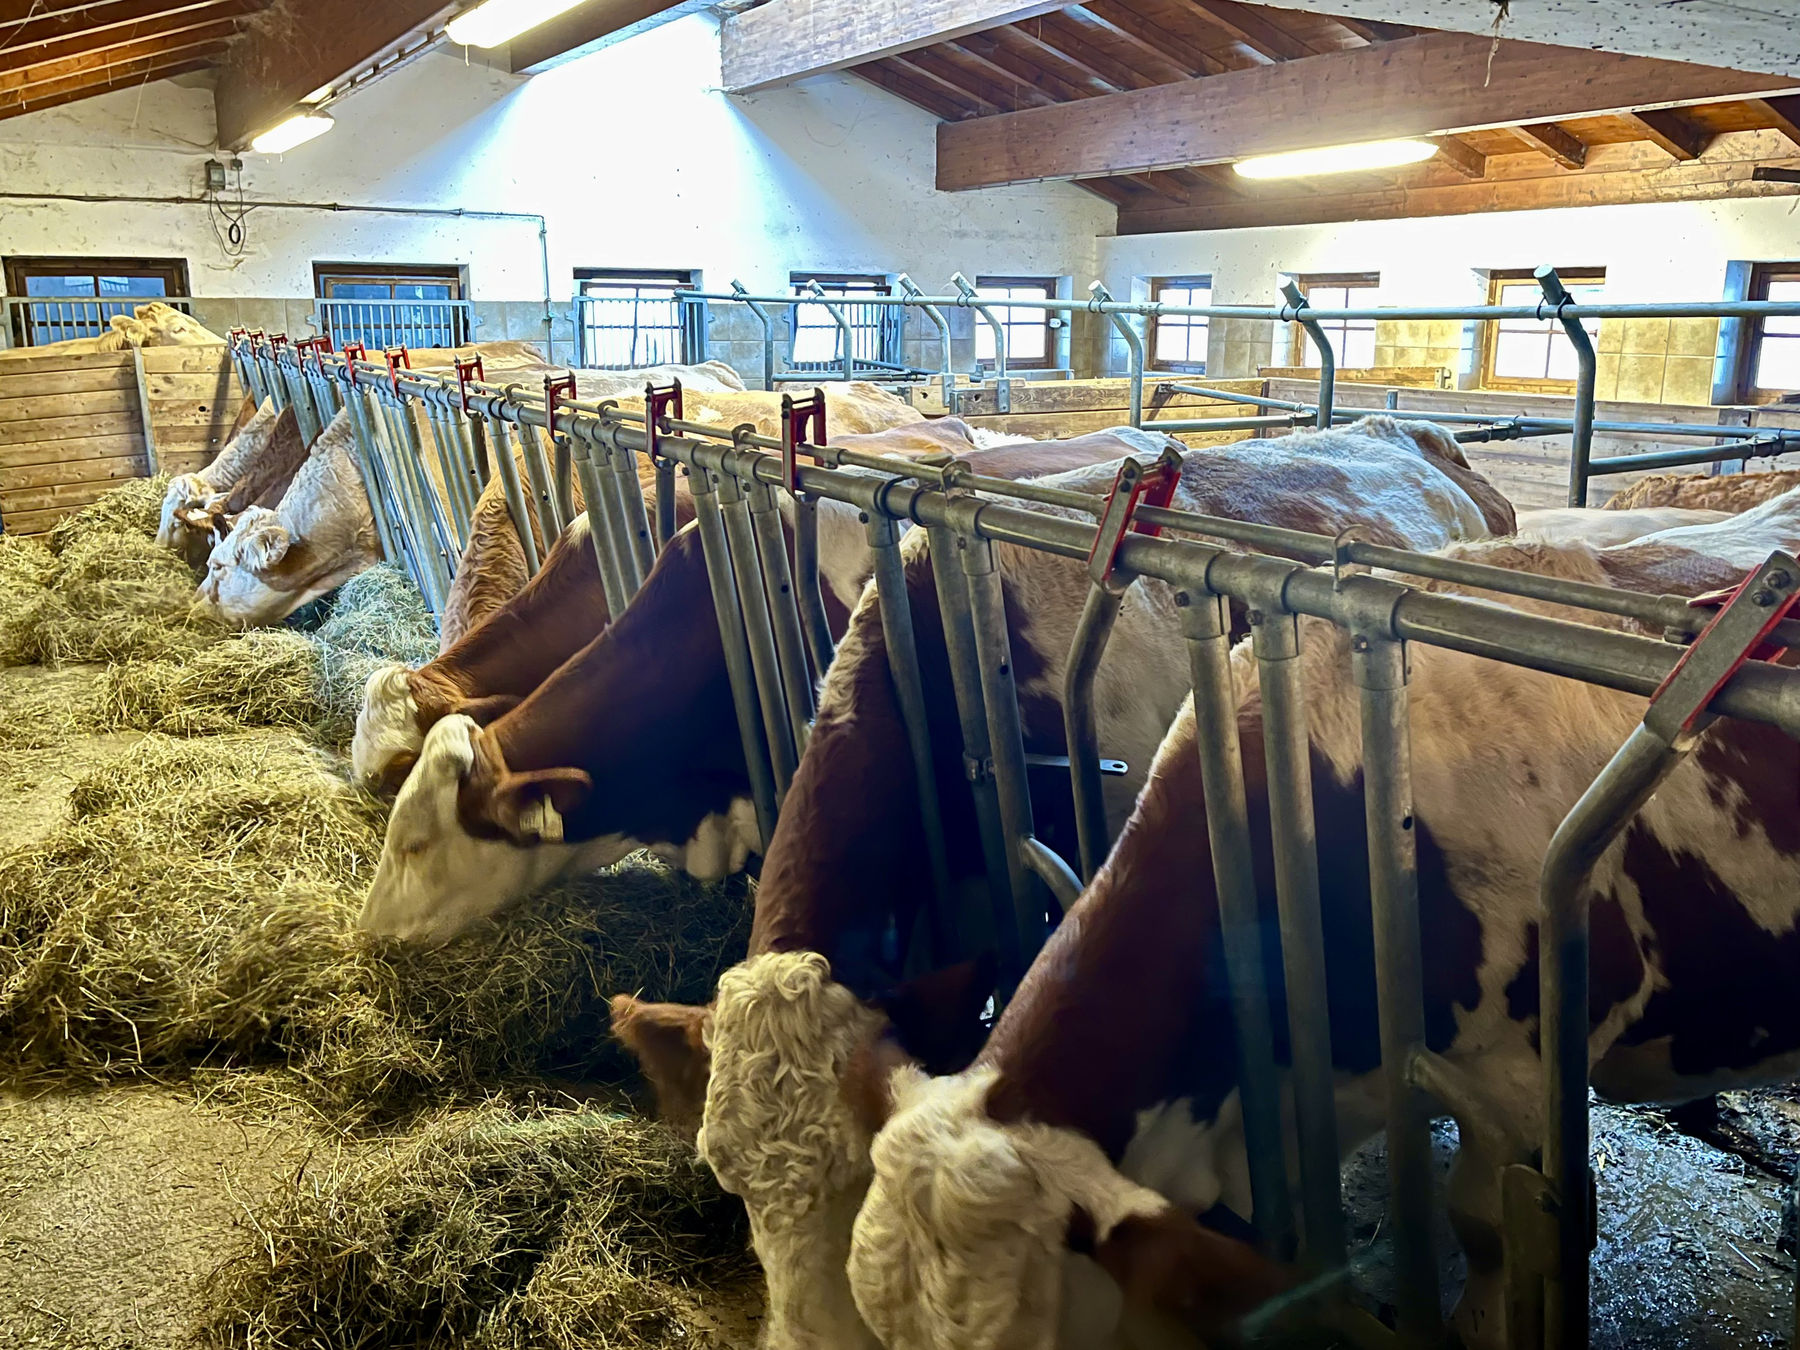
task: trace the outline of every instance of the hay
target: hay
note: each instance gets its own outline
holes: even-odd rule
[[[161,509],[169,479],[166,474],[147,478],[127,480],[52,528],[48,536],[49,549],[59,556],[79,542],[120,536],[153,539],[159,527]]]
[[[291,1190],[264,1212],[249,1214],[257,1235],[244,1254],[215,1273],[208,1284],[210,1335],[229,1344],[281,1350],[330,1346],[389,1347],[461,1343],[498,1350],[665,1347],[715,1344],[693,1306],[693,1292],[742,1278],[749,1271],[742,1206],[721,1192],[687,1147],[655,1124],[595,1111],[521,1113],[493,1105],[443,1116],[412,1136],[356,1158],[301,1172]]]
[[[492,929],[432,952],[371,940],[353,926],[381,847],[381,807],[327,772],[319,756],[300,742],[263,735],[184,741],[152,735],[121,764],[76,785],[68,823],[37,845],[0,859],[0,1078],[44,1074],[96,1082],[144,1072],[198,1071],[225,1089],[297,1094],[336,1122],[354,1124],[401,1115],[431,1100],[483,1095],[496,1083],[550,1071],[624,1081],[633,1067],[605,1033],[605,998],[621,989],[698,1002],[743,947],[748,916],[744,884],[709,887],[637,859],[542,896]],[[279,1080],[241,1081],[241,1069],[282,1067]]]
[[[25,664],[19,657],[28,642],[26,621],[57,572],[56,557],[38,539],[0,535],[0,665]]]

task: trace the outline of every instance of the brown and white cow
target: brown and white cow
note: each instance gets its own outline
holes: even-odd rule
[[[197,596],[198,608],[225,622],[240,627],[271,625],[376,563],[380,558],[370,505],[353,452],[354,435],[347,411],[340,411],[318,437],[276,508],[253,506],[243,510],[229,534],[212,551]]]
[[[1518,511],[1516,535],[1521,539],[1550,544],[1585,543],[1595,547],[1608,547],[1627,543],[1655,532],[1683,526],[1713,524],[1727,518],[1728,512],[1660,506],[1619,509],[1571,507],[1526,509]]]
[[[1601,510],[1626,510],[1647,507],[1678,507],[1716,510],[1732,513],[1741,512],[1800,485],[1800,470],[1770,470],[1735,474],[1667,473],[1647,474],[1609,499]]]
[[[744,1197],[769,1286],[769,1343],[776,1348],[869,1344],[841,1276],[854,1214],[869,1176],[869,1135],[843,1094],[847,1071],[890,1022],[899,1044],[930,1062],[945,1063],[971,1052],[985,988],[965,985],[934,997],[899,981],[883,949],[890,931],[908,932],[924,896],[914,861],[925,855],[915,781],[887,669],[877,596],[866,595],[824,686],[817,721],[762,867],[748,961],[727,973],[710,1010],[614,999],[614,1031],[637,1052],[668,1116],[702,1120],[698,1146],[726,1188]],[[1492,487],[1468,470],[1441,430],[1381,418],[1343,430],[1185,452],[1176,507],[1334,534],[1354,523],[1384,542],[1436,544],[1512,528],[1513,511]],[[1127,761],[1131,772],[1108,782],[1110,816],[1121,819],[1191,679],[1171,590],[1143,581],[1128,593],[1093,695],[1104,752]],[[1033,550],[996,545],[1028,752],[1063,753],[1062,686],[1074,628],[1090,583],[1080,563]],[[981,864],[942,641],[929,541],[917,534],[903,544],[953,871],[960,882],[980,884]],[[1035,829],[1047,840],[1068,839],[1066,777],[1045,782]],[[1108,464],[1045,480],[1073,491],[1104,492],[1115,470]]]
[[[215,460],[195,473],[172,475],[165,490],[156,542],[183,555],[192,566],[203,566],[212,547],[228,533],[236,517],[250,506],[276,507],[306,458],[308,448],[292,408],[277,410],[271,399],[258,406],[246,398],[249,417],[240,409],[239,420]]]
[[[135,306],[132,315],[119,314],[109,318],[107,330],[93,337],[68,339],[52,343],[0,352],[0,363],[11,357],[40,356],[49,353],[72,354],[125,351],[143,347],[220,344],[225,341],[187,314],[162,301],[152,301]]]
[[[606,626],[608,613],[584,518],[579,518],[556,544],[539,575],[526,587],[524,556],[498,488],[492,482],[483,497],[446,614],[442,655],[415,672],[395,664],[370,674],[352,745],[353,770],[368,785],[394,789],[409,771],[431,726],[451,712],[467,712],[483,725],[527,695]],[[842,448],[906,458],[970,452],[969,427],[959,419],[949,418],[834,439]],[[827,560],[846,613],[871,565],[852,532]],[[686,524],[694,515],[686,477],[677,477],[677,523]],[[654,473],[646,459],[638,457],[639,477],[648,503],[654,504]],[[1016,455],[993,461],[1002,476],[1015,476],[1027,470]],[[1035,456],[1037,472],[1056,467],[1054,450]],[[502,616],[502,627],[483,633],[489,615]],[[452,614],[465,616],[452,636]],[[713,623],[710,607],[700,619]]]
[[[1191,703],[1173,725],[1132,816],[1106,864],[1051,938],[971,1068],[945,1079],[866,1055],[860,1103],[890,1116],[872,1147],[875,1178],[856,1222],[848,1266],[856,1306],[887,1350],[957,1345],[1111,1345],[1125,1306],[1144,1303],[1213,1331],[1279,1290],[1283,1273],[1201,1222],[1216,1207],[1251,1218],[1229,1002],[1221,968],[1219,922]],[[1644,698],[1415,644],[1408,692],[1427,1041],[1485,1093],[1489,1110],[1464,1125],[1451,1202],[1472,1266],[1457,1325],[1471,1347],[1503,1343],[1498,1285],[1499,1166],[1526,1159],[1540,1135],[1536,965],[1539,870],[1554,829],[1645,712]],[[1800,975],[1800,744],[1766,727],[1723,721],[1664,785],[1593,871],[1591,1035],[1595,1086],[1622,1100],[1681,1100],[1733,1084],[1790,1076],[1800,1061],[1800,1020],[1784,993]],[[1350,635],[1323,621],[1303,620],[1302,661],[1341,1135],[1349,1148],[1380,1127],[1379,1052],[1357,690],[1349,679]],[[1461,557],[1609,586],[1661,591],[1670,577],[1668,546],[1558,547],[1503,541],[1456,550]],[[1269,933],[1277,929],[1260,692],[1246,645],[1232,653],[1257,886]],[[1705,589],[1741,578],[1739,564],[1696,554],[1679,571]],[[1763,537],[1800,545],[1792,514]],[[1279,1007],[1282,971],[1272,951],[1266,972]]]

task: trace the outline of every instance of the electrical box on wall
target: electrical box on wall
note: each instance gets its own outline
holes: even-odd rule
[[[221,192],[225,190],[226,184],[226,173],[225,166],[219,161],[215,159],[210,159],[205,163],[206,189],[211,192]]]

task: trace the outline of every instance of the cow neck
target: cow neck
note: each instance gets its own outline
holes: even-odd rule
[[[704,816],[726,809],[749,789],[704,558],[697,533],[689,529],[671,540],[627,610],[524,700],[483,732],[510,772],[576,766],[590,775],[593,786],[585,802],[564,820],[572,839],[619,832],[646,843],[684,843]]]
[[[433,664],[434,673],[454,684],[464,695],[529,694],[549,679],[559,667],[607,626],[609,614],[593,550],[586,537],[567,536],[514,599],[492,612]]]

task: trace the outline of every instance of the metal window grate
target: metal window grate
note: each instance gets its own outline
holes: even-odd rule
[[[905,311],[898,307],[856,302],[856,296],[887,296],[891,290],[882,278],[795,273],[790,279],[794,295],[810,295],[814,280],[828,298],[844,301],[839,307],[850,327],[851,355],[854,365],[876,371],[901,371]],[[795,304],[790,311],[790,369],[792,373],[830,372],[842,369],[844,358],[844,333],[837,321],[822,304]]]
[[[692,273],[648,273],[637,275],[605,275],[580,278],[580,293],[574,298],[579,365],[597,369],[628,369],[661,364],[685,364],[695,360],[703,345],[704,306],[685,306],[675,299],[676,292],[693,286]]]
[[[411,348],[451,348],[472,342],[474,325],[471,302],[462,300],[320,299],[316,301],[315,325],[339,347],[348,342],[361,342],[371,350],[399,346]]]

